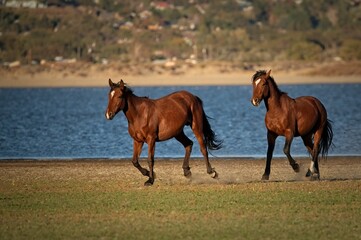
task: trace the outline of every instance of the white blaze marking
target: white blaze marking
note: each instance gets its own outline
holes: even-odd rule
[[[106,114],[106,118],[109,120],[110,119],[108,111]]]
[[[257,86],[261,80],[260,78],[255,81],[255,85]]]
[[[114,89],[112,92],[111,90],[111,94],[110,92],[111,95],[111,98],[113,98],[115,93]]]

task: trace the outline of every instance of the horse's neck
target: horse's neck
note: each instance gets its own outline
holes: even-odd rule
[[[141,104],[142,101],[144,101],[142,97],[139,97],[133,94],[134,93],[129,93],[127,97],[126,98],[126,106],[124,110],[123,111],[125,115],[128,120],[128,122],[133,122],[137,120],[138,113],[140,112],[139,108]]]
[[[267,99],[265,99],[265,104],[267,111],[273,110],[281,107],[281,97],[283,93],[279,90],[277,86],[273,82],[269,84],[269,95]]]

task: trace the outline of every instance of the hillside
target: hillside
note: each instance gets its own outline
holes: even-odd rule
[[[361,61],[361,0],[322,0],[318,1],[308,0],[277,0],[273,1],[259,0],[175,0],[171,1],[109,0],[86,1],[82,0],[49,1],[4,1],[0,7],[0,64],[4,66],[31,65],[44,64],[48,62],[61,62],[65,63],[82,62],[125,65],[145,64],[162,65],[174,67],[178,61],[191,65],[203,62],[228,62],[239,68],[247,69],[254,63],[299,61],[308,62]],[[34,6],[23,4],[26,2],[36,2]],[[19,3],[11,6],[10,2]]]

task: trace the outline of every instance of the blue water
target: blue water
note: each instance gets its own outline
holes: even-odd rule
[[[0,89],[0,159],[30,158],[43,159],[62,158],[66,159],[83,158],[131,158],[133,144],[127,130],[127,122],[123,113],[119,113],[112,121],[107,121],[104,116],[107,103],[108,88],[42,88],[40,89]],[[206,113],[213,118],[210,122],[213,129],[224,142],[224,148],[212,153],[218,157],[236,157],[241,156],[264,157],[267,149],[266,130],[264,123],[265,108],[263,103],[258,108],[251,105],[250,101],[252,90],[250,86],[204,86],[200,87],[133,87],[136,95],[157,98],[177,90],[185,89],[197,95],[203,100]],[[304,95],[313,95],[320,99],[327,109],[329,117],[333,122],[335,148],[328,154],[333,155],[361,155],[361,97],[361,84],[339,84],[335,85],[281,85],[280,88],[292,97]],[[183,157],[184,151],[183,146],[173,139],[165,142],[157,143],[156,148],[156,157]],[[295,138],[290,152],[295,156],[309,156],[300,138]],[[201,157],[198,145],[190,129],[186,126],[186,134],[195,142],[192,157]],[[284,137],[279,137],[276,143],[275,156],[283,156]],[[142,157],[147,157],[147,149],[146,144],[143,150]]]

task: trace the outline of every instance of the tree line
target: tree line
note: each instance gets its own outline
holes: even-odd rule
[[[87,1],[83,0],[39,0],[48,7],[35,9],[0,6],[0,63],[19,60],[23,63],[34,63],[43,59],[51,61],[60,56],[64,58],[73,58],[81,61],[100,62],[104,59],[111,61],[128,63],[149,62],[159,58],[168,58],[187,59],[191,56],[200,60],[230,61],[235,62],[242,61],[246,62],[288,60],[325,61],[336,58],[348,61],[361,59],[361,2],[356,0],[280,0],[276,1],[256,0],[176,0],[170,1],[110,0]]]

